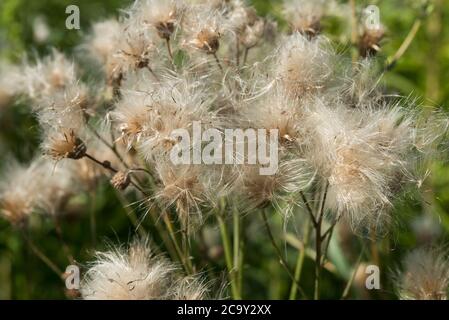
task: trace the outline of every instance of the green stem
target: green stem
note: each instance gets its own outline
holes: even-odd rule
[[[297,283],[299,283],[301,278],[302,268],[304,263],[306,251],[308,244],[310,236],[311,224],[310,220],[308,220],[305,226],[304,231],[305,231],[304,236],[303,246],[298,253],[298,258],[296,264],[294,276],[294,281],[292,281],[292,282],[289,299],[292,300],[296,300],[298,289]]]
[[[306,296],[300,285],[289,268],[287,262],[283,256],[281,251],[279,247],[277,245],[270,226],[268,220],[265,210],[261,210],[261,215],[268,235],[272,245],[275,250],[281,265],[287,273],[289,277],[290,277],[292,281],[296,282],[297,286],[297,288],[301,293],[304,296]]]
[[[63,272],[62,271],[53,261],[44,254],[24,232],[22,232],[22,235],[30,249],[32,250],[33,254],[41,260],[48,267],[56,274],[57,274],[60,279],[62,279]]]
[[[232,296],[233,300],[239,300],[241,299],[237,285],[235,269],[234,271],[233,267],[233,263],[231,250],[231,246],[229,238],[226,224],[220,212],[216,214],[218,221],[222,239],[226,265],[228,271],[231,288]]]
[[[95,248],[96,246],[96,215],[95,211],[96,207],[96,194],[95,192],[91,192],[89,195],[90,201],[90,227],[91,235],[92,247]]]
[[[172,223],[169,217],[167,212],[163,212],[162,215],[163,220],[167,228],[170,237],[174,246],[179,259],[183,266],[187,274],[193,274],[193,267],[190,260],[186,257],[184,255],[180,246],[179,245],[174,232],[174,228]]]
[[[235,274],[236,274],[238,294],[241,298],[242,294],[241,282],[238,280],[241,279],[240,273],[241,275],[241,263],[242,261],[240,255],[241,248],[240,247],[240,218],[239,213],[235,207],[233,210],[233,250],[234,258],[233,262]]]
[[[326,182],[326,186],[321,201],[319,216],[316,222],[315,227],[315,243],[316,247],[315,249],[316,253],[315,262],[315,275],[314,296],[314,300],[319,300],[320,290],[320,275],[322,266],[321,262],[322,252],[321,254],[322,246],[322,223],[324,218],[325,208],[326,201],[328,188],[329,186],[329,182]]]
[[[405,53],[413,41],[422,25],[422,18],[420,17],[415,20],[415,21],[411,28],[411,29],[401,45],[394,55],[390,58],[388,59],[387,64],[385,68],[385,72],[390,70],[395,66],[397,62]]]
[[[365,249],[365,247],[363,246],[357,261],[354,267],[353,271],[349,280],[346,285],[343,293],[341,297],[341,300],[344,300],[348,298],[352,284],[354,280],[356,275],[363,256]]]

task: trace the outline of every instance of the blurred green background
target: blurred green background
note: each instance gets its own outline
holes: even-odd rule
[[[439,108],[449,105],[449,0],[434,0],[423,10],[424,1],[410,0],[356,1],[359,9],[373,3],[380,7],[381,21],[387,29],[387,36],[382,42],[382,50],[377,59],[379,64],[383,64],[397,50],[415,22],[419,21],[420,28],[410,47],[395,67],[384,76],[382,82],[387,92],[419,98],[423,105]],[[91,22],[118,15],[118,10],[129,5],[131,1],[115,0],[49,0],[41,1],[19,0],[0,0],[0,58],[16,63],[21,61],[26,53],[29,57],[46,55],[53,46],[75,57],[80,57],[79,46],[83,37],[89,33]],[[63,287],[59,279],[38,260],[33,255],[17,233],[6,221],[0,220],[0,299],[57,299],[66,297]],[[415,247],[419,240],[412,224],[424,216],[437,221],[435,229],[442,229],[438,238],[442,243],[449,232],[449,174],[446,165],[434,163],[435,173],[427,183],[422,201],[407,199],[398,203],[397,214],[404,218],[399,230],[386,240],[380,241],[382,264],[390,266],[397,262],[405,250]],[[132,227],[107,182],[99,186],[94,195],[80,195],[76,201],[85,206],[86,211],[97,211],[97,239],[92,239],[90,231],[90,214],[76,215],[63,222],[64,235],[78,261],[82,263],[89,259],[94,243],[97,249],[103,248],[105,238],[114,242],[126,242],[133,234]],[[263,233],[252,233],[253,238],[248,244],[252,249],[245,252],[245,266],[251,272],[244,273],[245,279],[244,298],[288,298],[288,278],[278,264],[269,243]],[[39,153],[39,129],[27,106],[19,103],[13,107],[0,112],[0,171],[11,155],[25,163]],[[326,273],[323,285],[323,298],[338,298],[343,289],[351,266],[357,258],[358,241],[348,242],[346,247],[331,249],[331,258],[337,267],[336,271]],[[52,223],[42,219],[36,219],[33,223],[33,237],[43,250],[61,266],[68,265]],[[338,51],[350,57],[350,31],[346,22],[336,17],[328,17],[323,21],[324,33],[333,40]],[[281,16],[281,1],[251,0],[259,12],[277,19],[281,27],[286,25]],[[81,30],[66,30],[65,25],[66,16],[65,7],[71,4],[79,5],[81,15]],[[50,31],[49,38],[43,42],[38,42],[33,31],[40,18],[46,21]],[[302,280],[305,288],[311,288],[313,263],[307,258]],[[370,297],[390,298],[394,297],[389,283],[383,283],[383,289]],[[291,245],[286,244],[285,249],[293,267],[296,252]],[[366,292],[353,292],[351,298],[368,298]],[[343,254],[341,250],[356,248],[353,253]],[[280,218],[276,226],[280,232],[283,227]],[[218,259],[217,268],[223,265]],[[292,232],[299,228],[292,227]]]

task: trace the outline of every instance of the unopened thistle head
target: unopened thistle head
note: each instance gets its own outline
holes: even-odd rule
[[[364,28],[362,32],[361,36],[359,40],[359,50],[360,56],[365,57],[369,57],[374,56],[381,50],[380,43],[383,38],[384,38],[385,34],[385,30],[383,26],[378,26],[375,28]]]
[[[408,254],[403,261],[401,270],[396,272],[396,289],[400,298],[404,300],[446,300],[448,296],[449,282],[449,263],[446,252],[442,249],[426,248],[421,248],[413,251]]]
[[[189,281],[190,286],[178,285],[188,280],[183,278],[180,274],[177,267],[172,264],[162,257],[155,255],[150,248],[148,242],[139,240],[134,242],[127,248],[114,248],[107,252],[97,252],[95,261],[90,264],[81,284],[81,294],[84,299],[95,300],[155,300],[193,298],[200,299],[204,297],[205,290],[200,280]]]

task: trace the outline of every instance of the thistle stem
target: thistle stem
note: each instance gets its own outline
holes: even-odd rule
[[[315,275],[314,296],[314,300],[318,300],[320,292],[320,276],[322,264],[321,265],[322,251],[322,240],[323,240],[321,232],[322,228],[322,223],[324,218],[324,214],[327,195],[328,188],[329,186],[329,182],[326,182],[326,186],[324,190],[323,196],[321,200],[320,210],[319,215],[316,221],[315,230],[315,249],[316,253],[315,262]]]
[[[56,274],[57,274],[60,279],[62,279],[63,272],[62,271],[53,261],[44,254],[24,232],[22,232],[22,235],[30,249],[31,249],[34,255],[38,258],[46,265]]]
[[[112,167],[110,162],[108,161],[103,161],[103,162],[97,159],[93,156],[87,153],[86,152],[85,157],[86,157],[97,164],[110,171],[113,173],[118,173],[118,170]],[[145,196],[149,196],[142,188],[142,187],[132,180],[130,181],[131,185],[132,185]]]
[[[163,212],[162,214],[163,220],[166,226],[173,244],[174,246],[179,259],[183,266],[187,274],[193,274],[193,267],[192,267],[190,259],[184,257],[183,253],[179,245],[174,232],[174,228],[172,223],[169,217],[167,212]]]
[[[242,292],[241,283],[237,280],[240,279],[241,270],[240,245],[240,218],[239,213],[236,208],[234,208],[233,213],[233,250],[234,258],[233,262],[234,268],[236,274],[238,295],[241,297],[242,296]]]
[[[357,271],[361,262],[365,249],[365,247],[363,246],[359,256],[355,265],[352,273],[351,276],[346,285],[342,295],[340,299],[343,300],[347,299],[349,295],[351,287],[357,273]]]
[[[353,46],[353,50],[352,59],[353,63],[356,63],[358,59],[358,51],[356,47],[358,43],[359,34],[358,33],[357,13],[356,12],[356,0],[349,0],[349,2],[351,10],[351,43]]]
[[[246,48],[244,52],[243,66],[244,65],[246,65],[249,52],[250,48]]]
[[[171,46],[170,38],[166,38],[166,44],[168,53],[172,63],[174,66],[174,61],[172,60],[174,60],[172,51]]]
[[[235,271],[233,268],[233,263],[231,250],[231,246],[229,238],[226,224],[220,212],[216,214],[218,221],[222,239],[226,265],[227,266],[231,288],[232,296],[234,300],[239,300],[241,299],[237,285],[237,279]]]
[[[214,51],[213,55],[218,66],[222,73],[224,72],[224,70],[218,57],[216,53]]]
[[[236,37],[236,63],[237,69],[240,65],[240,43],[238,37]]]
[[[299,249],[298,256],[296,264],[294,276],[294,280],[292,283],[290,293],[289,300],[296,300],[298,289],[297,283],[301,282],[300,281],[301,276],[302,272],[302,268],[304,263],[306,251],[308,244],[310,236],[310,229],[311,231],[310,224],[310,219],[305,226],[304,229],[305,233],[303,238],[304,238],[303,244],[302,248]]]
[[[293,274],[289,268],[287,262],[283,256],[281,251],[277,244],[273,235],[273,233],[269,224],[267,215],[266,214],[265,210],[260,210],[261,214],[264,224],[266,230],[272,245],[275,250],[280,263],[283,268],[284,268],[291,280],[295,282],[297,286],[297,288],[303,296],[306,296],[302,288],[299,283],[295,278]]]
[[[126,168],[128,168],[128,166],[126,162],[125,162],[123,158],[117,150],[114,144],[109,143],[106,139],[99,134],[93,126],[87,123],[87,126],[90,131],[107,147],[111,150],[118,159],[125,167]]]
[[[73,256],[69,247],[65,241],[63,235],[61,226],[58,218],[55,215],[54,219],[55,229],[58,239],[60,242],[68,261],[69,261],[70,264],[74,264],[75,262]]]
[[[385,71],[389,71],[395,66],[398,61],[405,53],[413,41],[422,25],[422,20],[421,18],[417,18],[411,28],[411,29],[399,48],[398,49],[393,56],[389,59],[388,60],[387,64],[385,67]]]

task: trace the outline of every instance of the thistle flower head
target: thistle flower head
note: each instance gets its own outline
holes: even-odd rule
[[[317,92],[324,87],[332,74],[333,70],[333,55],[326,46],[325,38],[318,37],[310,41],[299,33],[295,33],[288,37],[280,47],[278,57],[275,62],[275,72],[277,77],[290,95],[297,97],[301,97],[307,94]]]
[[[145,128],[139,143],[138,148],[141,153],[147,161],[152,161],[156,158],[167,155],[179,141],[173,137],[174,130],[184,129],[191,133],[194,121],[200,121],[205,127],[218,126],[214,113],[211,109],[213,99],[205,89],[203,84],[198,81],[186,79],[175,79],[165,83],[155,90],[152,94],[147,96],[146,105],[149,105],[148,112],[144,126]]]
[[[402,270],[396,272],[396,282],[397,292],[400,298],[404,300],[446,300],[448,296],[449,280],[449,265],[448,259],[444,250],[439,249],[419,248],[409,253],[405,258],[402,265]]]
[[[299,32],[306,37],[311,38],[317,36],[321,29],[321,20],[325,12],[326,1],[322,0],[284,0],[284,6],[283,13],[293,32]]]
[[[42,158],[35,160],[36,166],[36,177],[41,188],[36,200],[36,206],[38,207],[39,211],[47,215],[59,215],[63,213],[70,198],[80,191],[79,184],[76,182],[78,173],[75,168],[74,162],[59,162],[57,166],[53,161]]]
[[[112,121],[116,123],[121,133],[123,139],[129,149],[135,142],[139,142],[141,137],[146,133],[149,119],[151,115],[151,97],[148,93],[133,91],[123,91],[120,101],[118,101],[114,110],[111,114]]]
[[[0,62],[0,109],[1,109],[9,104],[15,96],[23,92],[23,78],[19,67]]]
[[[259,128],[268,130],[277,129],[279,133],[278,140],[282,148],[288,148],[297,145],[300,139],[301,130],[300,129],[302,118],[302,111],[298,100],[289,96],[281,87],[275,87],[259,97],[254,101],[250,100],[244,107],[239,109],[239,118],[243,118],[251,128]]]
[[[71,128],[77,131],[84,126],[86,119],[86,115],[89,111],[90,105],[90,97],[86,86],[81,83],[74,83],[64,89],[64,90],[55,92],[51,95],[40,98],[34,103],[32,107],[37,114],[38,119],[41,126],[44,130],[48,130],[56,128]]]
[[[106,252],[97,252],[95,261],[90,264],[88,269],[81,284],[81,294],[84,299],[105,300],[146,300],[179,299],[187,297],[200,299],[204,298],[204,294],[199,294],[206,291],[199,280],[190,281],[185,278],[181,277],[177,267],[170,263],[164,258],[159,256],[155,256],[149,246],[148,241],[136,240],[130,245],[128,249],[120,248],[114,248],[110,251]],[[179,286],[185,281],[192,286]]]
[[[108,64],[117,49],[121,27],[120,23],[114,19],[109,19],[93,24],[91,34],[87,40],[86,46],[90,54],[99,62],[103,64]]]
[[[174,166],[167,164],[162,164],[157,167],[157,174],[160,181],[159,189],[156,195],[157,200],[162,202],[166,208],[173,207],[177,209],[177,214],[184,228],[191,230],[190,226],[194,226],[203,220],[203,214],[204,208],[213,206],[212,196],[209,192],[212,185],[213,178],[210,173],[200,166],[190,165],[182,165]],[[214,184],[218,194],[219,184]]]
[[[38,60],[35,65],[25,65],[24,69],[25,89],[29,97],[33,99],[39,98],[51,95],[55,92],[61,90],[77,81],[75,67],[74,63],[69,61],[64,55],[56,50],[53,50],[51,55],[42,60]]]
[[[154,40],[154,34],[149,30],[139,25],[137,21],[130,19],[124,22],[120,36],[120,40],[117,48],[117,52],[114,54],[115,60],[115,67],[123,74],[124,74],[130,71],[146,68],[148,68],[151,60],[157,49]]]
[[[0,209],[1,215],[15,225],[20,226],[26,223],[30,215],[37,210],[47,214],[58,214],[65,204],[68,199],[77,188],[73,183],[73,172],[70,167],[65,166],[55,167],[53,163],[42,158],[37,158],[27,166],[14,163],[5,175],[0,186]]]
[[[37,170],[35,166],[27,167],[14,162],[12,166],[3,177],[0,186],[0,212],[2,216],[13,224],[19,226],[25,224],[30,215],[35,209],[38,192],[38,181],[35,174]]]
[[[240,198],[246,206],[246,210],[250,209],[261,208],[271,205],[278,207],[283,203],[288,206],[281,211],[287,216],[290,214],[290,210],[295,204],[295,199],[300,191],[304,191],[310,183],[313,176],[307,164],[302,159],[290,159],[286,158],[280,160],[278,171],[273,175],[260,175],[259,166],[246,166],[241,170],[235,186],[238,193],[237,198]],[[243,189],[243,197],[240,195]]]
[[[189,8],[183,23],[183,28],[187,38],[183,43],[186,47],[198,50],[208,54],[215,54],[218,50],[220,46],[220,38],[224,31],[224,18],[222,12],[207,5],[197,5]]]
[[[364,28],[361,36],[359,40],[359,50],[360,56],[365,57],[369,57],[374,56],[381,50],[380,43],[383,38],[384,38],[385,34],[385,29],[383,26],[379,26],[375,28]]]
[[[242,1],[235,1],[230,5],[231,9],[226,19],[227,29],[237,34],[243,32],[247,26],[252,26],[260,19],[257,14],[255,8],[248,6]]]
[[[209,292],[210,290],[203,280],[197,276],[189,276],[177,281],[173,287],[174,291],[173,292],[173,300],[201,300],[209,298]]]
[[[166,40],[170,39],[180,21],[182,15],[183,7],[180,1],[176,0],[137,0],[131,8],[131,17],[143,25],[155,28],[159,37]]]
[[[44,142],[43,147],[45,153],[55,160],[60,160],[65,158],[77,160],[82,158],[86,155],[87,148],[84,142],[78,137],[73,129],[64,129],[60,130],[56,130],[52,132],[48,133],[46,142]]]
[[[335,213],[346,215],[352,223],[354,229],[374,228],[381,233],[384,226],[391,222],[390,212],[392,196],[398,192],[396,179],[400,178],[408,173],[405,164],[410,155],[412,145],[413,127],[410,119],[403,110],[396,108],[389,109],[353,111],[338,107],[331,108],[321,103],[317,103],[303,122],[311,129],[306,129],[304,137],[311,136],[303,147],[305,156],[317,170],[319,175],[329,182],[328,199],[328,205]]]

